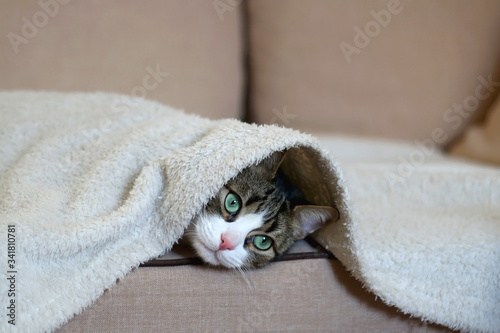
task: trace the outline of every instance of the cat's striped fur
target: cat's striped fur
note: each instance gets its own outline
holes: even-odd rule
[[[279,168],[285,153],[276,153],[257,165],[246,168],[224,186],[215,197],[210,200],[205,209],[196,219],[191,229],[191,242],[200,257],[210,264],[226,266],[231,268],[244,267],[262,267],[268,263],[277,256],[287,251],[296,240],[301,239],[317,229],[327,221],[338,216],[337,210],[331,207],[324,207],[309,205],[300,191],[292,185]]]

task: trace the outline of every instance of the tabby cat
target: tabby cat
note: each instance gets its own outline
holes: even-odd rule
[[[189,231],[190,242],[202,259],[211,265],[220,265],[230,268],[239,268],[244,267],[251,268],[264,266],[277,256],[287,251],[296,240],[302,239],[319,228],[327,221],[338,217],[338,211],[332,207],[311,205],[304,197],[300,190],[293,186],[283,173],[280,166],[286,153],[278,152],[256,165],[251,166],[243,170],[223,187],[214,198],[210,200],[205,208],[195,219]]]

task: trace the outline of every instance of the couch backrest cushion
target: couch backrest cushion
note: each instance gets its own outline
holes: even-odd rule
[[[179,0],[167,1],[160,0],[125,2],[117,0],[100,1],[43,0],[39,1],[1,1],[0,6],[1,19],[0,24],[0,89],[24,89],[68,91],[108,91],[147,97],[189,112],[201,114],[213,118],[241,116],[242,83],[243,79],[241,29],[241,6],[216,7],[211,1],[200,2]]]
[[[487,115],[484,123],[474,125],[468,128],[462,138],[455,143],[451,149],[451,154],[456,156],[468,158],[492,164],[500,165],[500,97],[497,97],[496,101]]]
[[[432,139],[441,147],[453,139],[473,117],[487,107],[499,87],[491,85],[490,76],[500,53],[500,1],[387,1],[297,0],[279,1],[253,0],[248,2],[250,31],[251,99],[251,120],[263,123],[275,123],[314,132],[331,132],[414,140]]]

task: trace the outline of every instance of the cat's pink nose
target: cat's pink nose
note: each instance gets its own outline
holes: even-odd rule
[[[218,249],[219,251],[222,250],[233,250],[234,248],[233,244],[231,244],[229,240],[228,240],[223,237],[221,237],[221,243]]]
[[[240,235],[236,232],[229,231],[221,235],[221,242],[218,250],[233,250],[237,244],[239,236]]]

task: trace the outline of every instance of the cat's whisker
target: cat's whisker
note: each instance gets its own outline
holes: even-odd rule
[[[251,290],[254,290],[255,288],[251,283],[247,277],[244,270],[246,269],[243,267],[236,267],[237,271],[239,272],[246,283],[248,288]]]
[[[195,230],[186,229],[184,233],[184,236],[190,237],[196,234]]]

